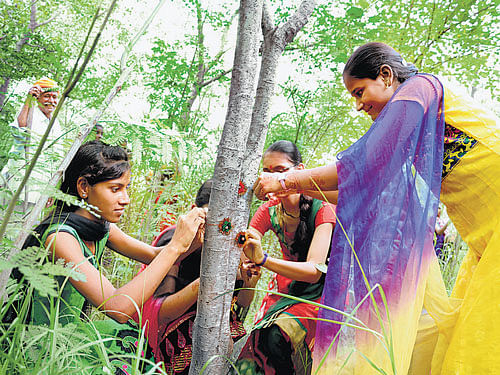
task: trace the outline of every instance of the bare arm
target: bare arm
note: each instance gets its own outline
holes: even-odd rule
[[[19,128],[20,127],[26,127],[27,125],[29,111],[33,106],[34,101],[36,104],[36,99],[42,92],[42,88],[38,85],[32,87],[29,91],[28,96],[25,101],[23,106],[17,118]]]
[[[338,199],[338,190],[328,191],[319,191],[307,190],[302,193],[305,195],[321,200],[337,205]]]
[[[111,224],[110,227],[109,244],[112,249],[125,256],[143,263],[148,264],[160,253],[163,247],[155,247],[133,238],[123,232],[115,224]]]
[[[270,193],[279,193],[284,191],[279,180],[284,178],[284,184],[288,193],[301,191],[311,190],[315,191],[319,189],[323,191],[335,191],[338,187],[338,180],[336,163],[311,169],[296,170],[282,174],[280,173],[261,173],[254,185],[254,192],[257,197],[262,200]]]
[[[323,223],[316,227],[309,249],[306,262],[298,262],[268,257],[263,267],[293,280],[315,283],[321,278],[321,272],[316,267],[316,265],[325,263],[328,252],[333,229],[333,224],[329,223]],[[248,239],[243,248],[247,257],[259,265],[264,260],[261,244],[262,234],[253,228],[249,228],[248,232]]]
[[[183,314],[196,303],[198,295],[199,285],[199,278],[198,278],[179,291],[165,298],[159,312],[159,319],[161,324],[168,324]]]
[[[138,261],[142,263],[148,264],[162,251],[164,247],[155,247],[133,238],[122,231],[114,224],[110,224],[110,228],[109,243],[113,250],[127,257]],[[203,242],[204,232],[204,227],[202,227],[192,241],[188,250],[180,255],[179,261],[194,251],[200,248]]]
[[[120,288],[115,288],[84,256],[76,239],[70,234],[61,232],[50,235],[46,241],[46,246],[50,246],[49,251],[54,253],[56,258],[61,258],[68,262],[72,262],[79,271],[85,275],[87,281],[78,281],[69,279],[73,286],[87,299],[95,306],[103,310],[107,315],[120,322],[126,322],[136,311],[135,305],[140,305],[151,297],[171,267],[182,253],[188,251],[190,244],[205,216],[204,210],[194,209],[191,212],[179,219],[177,230],[171,242],[162,249],[146,269]]]
[[[256,266],[252,261],[248,259],[244,259],[242,264],[240,268],[240,275],[243,282],[243,288],[255,288],[256,285],[261,275],[261,271],[260,267]],[[250,306],[250,305],[253,300],[255,291],[251,289],[244,289],[239,291],[237,299],[237,303],[239,306],[246,307]]]
[[[62,232],[51,235],[47,238],[47,246],[55,236],[52,249],[57,259],[61,258],[68,262],[74,263],[79,272],[84,273],[86,281],[77,281],[70,279],[71,284],[93,305],[103,310],[109,316],[119,322],[125,322],[137,311],[134,303],[139,306],[151,296],[163,279],[165,273],[174,263],[180,254],[187,249],[173,243],[165,248],[146,269],[121,288],[115,288],[106,277],[99,272],[84,256],[76,239],[70,234]]]

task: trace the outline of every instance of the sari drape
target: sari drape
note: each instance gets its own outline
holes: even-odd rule
[[[323,304],[345,312],[352,317],[324,308],[320,310],[314,356],[314,367],[321,374],[360,374],[379,373],[377,369],[392,373],[406,374],[409,367],[424,299],[429,270],[437,265],[433,247],[433,234],[440,193],[444,130],[443,87],[436,77],[419,73],[401,85],[365,135],[349,148],[339,154],[337,163],[339,196],[337,210],[337,225],[333,236],[331,254],[322,300]],[[434,285],[438,292],[445,294],[444,285]],[[346,323],[353,324],[362,328],[349,328]]]

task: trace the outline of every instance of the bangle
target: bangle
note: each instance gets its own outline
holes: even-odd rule
[[[279,180],[279,181],[283,190],[284,191],[289,190],[286,187],[285,183],[286,175],[282,176]]]
[[[268,256],[268,253],[266,252],[264,252],[264,257],[261,263],[255,265],[260,267],[264,265],[267,260]]]

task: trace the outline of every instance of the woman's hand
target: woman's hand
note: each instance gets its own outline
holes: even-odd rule
[[[243,246],[243,250],[248,259],[250,259],[253,263],[258,264],[262,263],[264,256],[261,244],[261,237],[260,233],[256,230],[251,227],[246,232],[247,236],[247,240],[245,242]]]
[[[256,266],[251,260],[245,259],[242,263],[240,267],[240,272],[241,278],[243,282],[243,287],[254,288],[260,278],[261,274],[261,267]]]
[[[178,263],[185,259],[190,255],[195,252],[199,251],[202,248],[204,240],[205,228],[205,224],[201,224],[199,227],[197,232],[188,250],[179,256],[177,263]]]
[[[266,200],[267,194],[272,193],[276,193],[284,191],[278,179],[283,177],[283,173],[274,173],[262,172],[256,181],[253,187],[254,194],[256,195],[258,199],[262,200]]]
[[[197,238],[196,242],[198,242],[197,246],[200,247],[203,242],[204,232],[204,227],[206,216],[205,210],[201,208],[193,208],[188,214],[180,216],[177,225],[176,229],[171,242],[182,254],[190,249],[194,239]]]

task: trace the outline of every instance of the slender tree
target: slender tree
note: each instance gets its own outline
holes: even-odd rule
[[[246,229],[252,196],[250,187],[256,179],[269,119],[269,110],[272,96],[274,92],[276,72],[279,59],[285,48],[306,23],[315,6],[315,0],[304,0],[294,15],[281,28],[275,26],[267,3],[243,1],[240,6],[240,17],[237,42],[227,117],[219,147],[207,222],[206,237],[202,259],[198,308],[193,337],[193,360],[189,374],[198,374],[210,360],[219,356],[214,362],[208,365],[207,370],[211,375],[224,373],[225,364],[221,357],[228,355],[229,341],[229,316],[231,296],[241,253],[234,243],[238,232]],[[260,25],[263,32],[262,59],[255,101],[253,104],[254,71],[257,67],[257,53],[256,48]],[[241,188],[247,192],[239,196],[237,192]]]
[[[207,220],[206,234],[201,263],[200,286],[197,313],[193,334],[193,358],[189,374],[199,374],[203,366],[214,356],[227,354],[229,346],[229,313],[232,296],[229,292],[233,289],[235,278],[235,271],[228,271],[233,263],[230,259],[239,258],[239,250],[234,244],[234,218],[236,211],[241,164],[244,156],[244,148],[251,120],[255,88],[255,73],[257,69],[262,7],[262,0],[240,0],[238,31],[227,113],[217,157],[214,174],[214,179]],[[224,372],[224,361],[219,357],[208,366],[207,374],[220,374]]]

